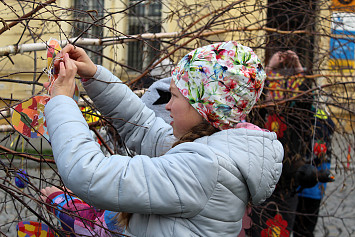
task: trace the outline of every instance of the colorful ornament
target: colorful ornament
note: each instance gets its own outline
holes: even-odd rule
[[[72,99],[73,97],[73,100],[77,103],[78,103],[80,95],[80,92],[78,87],[75,83],[75,89]]]
[[[284,118],[275,114],[274,114],[267,116],[267,121],[265,125],[265,128],[268,130],[276,133],[278,138],[282,138],[284,135],[284,133],[283,133],[286,129],[287,128],[286,124],[281,121],[285,119]]]
[[[49,134],[48,136],[47,128],[44,115],[44,110],[45,104],[49,101],[50,97],[48,96],[35,96],[24,102],[18,105],[14,108],[14,112],[12,118],[12,123],[14,127],[17,131],[30,138],[37,138],[42,136],[49,140]]]
[[[17,236],[20,237],[54,237],[58,236],[55,232],[48,227],[48,225],[42,223],[31,221],[20,221],[16,227],[17,231]]]
[[[286,228],[288,224],[286,220],[283,219],[281,214],[276,214],[274,218],[271,218],[266,221],[267,227],[268,228],[263,229],[261,233],[261,236],[264,237],[289,237],[290,233]]]
[[[86,106],[87,107],[80,107],[80,109],[83,113],[84,117],[87,122],[87,123],[91,123],[96,122],[98,121],[100,117],[99,118],[100,113],[98,112],[93,111],[90,107]]]
[[[29,179],[28,175],[26,171],[22,169],[18,169],[20,170],[16,173],[15,182],[15,183],[18,188],[22,188],[22,189],[28,186]]]
[[[48,89],[49,93],[51,93],[52,87],[54,83],[54,81],[58,78],[58,74],[55,70],[54,66],[54,62],[56,59],[56,55],[61,51],[61,47],[59,41],[51,38],[48,42],[47,55],[47,71],[50,83]]]
[[[325,142],[323,142],[319,140],[316,142],[315,142],[313,150],[314,155],[318,156],[316,157],[321,157],[325,156],[326,152],[327,152],[327,148]]]
[[[317,113],[316,111],[315,117],[319,118],[320,119],[327,120],[328,118],[327,114],[324,110],[320,109],[317,109]]]

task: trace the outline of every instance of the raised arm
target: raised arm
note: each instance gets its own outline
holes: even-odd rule
[[[134,94],[131,89],[109,71],[105,68],[101,66],[97,66],[97,71],[93,78],[82,83],[85,89],[92,100],[101,113],[111,120],[114,126],[129,148],[134,150],[139,154],[144,154],[152,157],[161,155],[170,149],[175,139],[172,134],[172,127],[161,119],[156,117],[153,111],[144,104],[139,97]]]
[[[66,95],[57,95],[50,100],[45,108],[45,115],[55,160],[60,174],[65,185],[88,204],[102,209],[147,214],[168,214],[187,217],[197,214],[203,207],[215,185],[218,165],[213,152],[203,146],[199,149],[195,145],[193,151],[188,149],[176,153],[172,153],[177,147],[164,156],[159,157],[162,151],[169,148],[166,139],[172,136],[172,128],[160,118],[156,118],[153,112],[145,106],[133,92],[116,77],[99,65],[93,78],[84,82],[86,90],[103,114],[111,119],[128,145],[144,155],[132,157],[116,155],[106,158],[91,135],[86,122],[76,103]],[[61,71],[56,82],[71,82],[65,75],[71,75]],[[186,189],[186,180],[191,181],[188,193]],[[178,146],[183,148],[184,144]]]

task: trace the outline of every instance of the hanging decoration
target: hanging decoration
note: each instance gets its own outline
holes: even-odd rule
[[[325,156],[327,151],[327,147],[325,142],[320,140],[317,140],[314,144],[313,152],[315,156],[320,158]]]
[[[286,220],[283,219],[282,215],[278,213],[279,214],[276,214],[274,218],[271,218],[266,221],[267,227],[268,228],[263,229],[261,233],[261,236],[264,237],[289,237],[290,235],[289,231],[286,229],[288,224]]]
[[[17,236],[20,237],[57,237],[58,235],[45,224],[37,222],[31,221],[20,221],[16,227],[17,231]]]
[[[22,189],[28,186],[29,178],[27,172],[23,169],[18,169],[20,170],[16,173],[15,182],[15,183],[17,187]]]
[[[269,130],[270,131],[275,132],[277,135],[278,139],[282,138],[284,136],[284,132],[287,128],[287,125],[283,122],[284,118],[281,116],[276,115],[278,114],[272,114],[267,116],[267,121],[265,124],[265,128]]]
[[[50,97],[45,95],[41,96],[37,96],[33,97],[26,101],[18,105],[14,108],[14,112],[12,118],[12,123],[15,129],[19,132],[27,137],[32,138],[37,138],[42,136],[49,139],[47,128],[44,115],[44,110],[45,104],[49,101]]]
[[[19,104],[14,108],[14,112],[12,118],[12,123],[15,129],[26,137],[33,138],[45,137],[48,141],[49,137],[45,120],[44,111],[45,104],[50,100],[50,96],[47,94],[35,96]],[[58,72],[56,72],[54,65],[55,60],[62,60],[56,56],[61,50],[60,44],[58,40],[52,38],[48,41],[47,56],[47,67],[45,71],[49,78],[50,83],[48,89],[49,95],[53,87],[54,82],[58,77]],[[76,84],[73,99],[78,103],[79,95],[79,90]]]

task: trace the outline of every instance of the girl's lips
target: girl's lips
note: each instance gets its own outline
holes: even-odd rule
[[[172,122],[171,120],[170,125],[173,125],[173,121]]]

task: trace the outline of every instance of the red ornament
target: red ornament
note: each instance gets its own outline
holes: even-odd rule
[[[287,221],[282,218],[281,214],[276,214],[274,218],[273,219],[271,218],[266,221],[267,228],[263,229],[261,233],[261,236],[264,237],[289,237],[290,233],[286,228],[288,224]]]
[[[327,151],[327,148],[325,142],[317,141],[314,145],[313,152],[317,157],[321,157],[325,155]]]
[[[285,123],[284,123],[281,121],[285,119],[284,118],[280,116],[275,115],[277,114],[272,114],[267,117],[267,121],[265,125],[265,128],[268,129],[268,130],[276,133],[278,138],[282,138],[284,135],[284,131],[285,131],[287,127]]]

